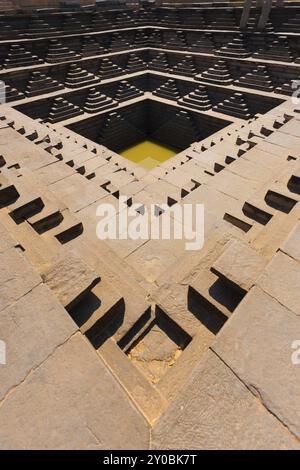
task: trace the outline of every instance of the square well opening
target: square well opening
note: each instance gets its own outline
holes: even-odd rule
[[[73,123],[66,127],[73,131],[95,142],[103,145],[109,149],[146,168],[151,169],[189,147],[193,142],[202,140],[229,125],[231,121],[221,119],[205,114],[197,113],[148,99],[137,103]]]

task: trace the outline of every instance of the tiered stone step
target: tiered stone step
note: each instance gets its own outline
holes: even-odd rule
[[[143,9],[139,9],[136,20],[139,25],[146,25],[153,24],[154,20],[154,15],[151,11]]]
[[[32,65],[39,64],[43,63],[43,60],[38,58],[38,57],[25,49],[18,44],[10,45],[10,49],[7,57],[4,61],[3,65],[7,68],[20,67],[24,67]]]
[[[234,38],[227,45],[223,46],[218,50],[216,51],[216,55],[227,57],[241,58],[245,58],[251,56],[251,52],[247,51],[242,36]]]
[[[192,14],[190,14],[184,15],[182,22],[184,26],[184,27],[189,28],[206,29],[206,24],[201,10],[197,9],[198,10],[193,10]]]
[[[281,85],[276,87],[275,91],[278,93],[279,93],[290,96],[299,88],[298,84],[300,80],[300,76],[298,79],[292,80]],[[293,84],[294,82],[294,86]]]
[[[152,92],[154,94],[153,95],[161,97],[170,100],[174,100],[176,101],[180,98],[180,94],[176,84],[176,80],[170,79],[168,81]]]
[[[64,85],[59,83],[55,80],[50,77],[43,74],[39,71],[34,71],[31,75],[30,79],[29,79],[25,93],[27,97],[37,96],[38,95],[52,92],[60,90],[64,88]]]
[[[50,112],[47,120],[51,123],[57,123],[57,122],[72,118],[79,115],[83,114],[84,111],[79,108],[79,107],[74,105],[61,97],[58,97],[54,99],[53,105]]]
[[[259,18],[260,15],[257,13],[255,14],[250,14],[246,27],[247,30],[250,31],[256,31],[257,29]],[[271,19],[268,19],[263,30],[265,32],[270,32],[274,31],[274,29],[273,25],[270,20]]]
[[[104,30],[108,28],[108,23],[106,18],[104,18],[104,16],[98,13],[96,13],[92,15],[91,29],[94,31]]]
[[[127,71],[130,73],[138,72],[139,71],[144,70],[147,68],[147,64],[143,61],[141,57],[137,56],[135,53],[131,53],[129,56],[129,58],[127,64]]]
[[[211,29],[216,29],[227,30],[238,29],[237,23],[235,18],[232,12],[220,11],[216,11],[215,14],[216,20],[212,21],[209,25]]]
[[[179,26],[181,22],[178,12],[175,10],[171,10],[167,12],[164,12],[159,19],[159,23],[161,26],[170,27],[175,27]]]
[[[2,0],[1,5],[1,11],[12,12],[15,10],[15,5],[13,0]]]
[[[16,30],[12,31],[12,29],[6,22],[0,21],[0,37],[3,38],[17,37],[19,34],[20,33]]]
[[[178,103],[188,107],[194,108],[200,111],[206,111],[212,108],[212,104],[211,103],[205,87],[200,85],[194,90],[194,91],[184,96],[178,100]]]
[[[72,34],[74,31],[74,33],[78,33],[86,31],[88,29],[87,25],[83,24],[77,16],[73,15],[69,15],[65,16],[62,28],[64,32]]]
[[[98,137],[98,142],[110,148],[116,149],[117,148],[125,148],[145,138],[144,134],[138,129],[132,125],[126,120],[117,112],[113,112],[108,114],[107,118],[105,121]]]
[[[119,102],[130,100],[139,96],[141,96],[145,93],[136,87],[125,80],[123,80],[122,82],[121,80],[119,87],[115,96],[115,100]]]
[[[135,35],[134,43],[136,47],[141,48],[147,47],[149,42],[149,36],[143,31],[137,31]]]
[[[196,141],[200,139],[200,134],[198,130],[192,117],[188,111],[183,110],[179,110],[172,119],[170,119],[166,122],[158,129],[153,133],[151,137],[156,140],[165,142],[167,144],[175,148],[183,149],[189,146],[191,142]]]
[[[161,47],[162,42],[163,42],[161,30],[157,29],[155,29],[149,36],[149,46],[156,47]]]
[[[233,116],[243,119],[250,119],[251,115],[250,116],[249,110],[245,101],[244,95],[240,93],[234,93],[234,95],[220,103],[212,107],[214,111]]]
[[[80,67],[76,64],[71,64],[68,71],[65,82],[65,86],[71,88],[75,88],[88,85],[88,84],[92,84],[100,82],[100,78],[95,76],[95,75]]]
[[[135,21],[133,17],[126,12],[120,12],[122,13],[118,13],[114,22],[118,28],[127,28],[134,27],[135,25]]]
[[[194,61],[192,56],[185,56],[185,58],[173,67],[173,71],[175,74],[182,75],[190,76],[190,77],[194,76],[197,72],[197,71],[195,67]]]
[[[286,62],[293,62],[293,56],[291,51],[286,37],[284,36],[279,36],[277,41],[276,39],[265,48],[258,51],[253,54],[253,57],[266,60],[272,60]]]
[[[29,22],[27,28],[25,32],[26,35],[32,37],[45,37],[49,36],[53,34],[57,34],[58,32],[55,28],[49,25],[44,19],[36,17],[32,17]]]
[[[271,92],[273,89],[272,81],[268,73],[267,67],[263,65],[259,65],[257,68],[236,80],[233,82],[237,85],[244,87],[256,89],[261,90],[267,92]]]
[[[80,55],[75,52],[71,50],[67,47],[62,45],[57,39],[52,39],[50,42],[48,52],[45,60],[49,63],[55,63],[73,60],[77,60],[80,59]]]
[[[89,36],[86,36],[83,38],[81,52],[82,57],[96,56],[97,55],[106,53],[106,49],[97,42],[93,37]]]
[[[119,33],[114,33],[112,37],[111,43],[110,46],[112,52],[120,51],[123,50],[130,49],[131,46],[125,37],[124,37]]]
[[[1,85],[3,84],[5,86],[0,86],[0,104],[1,104],[5,102],[10,102],[18,100],[25,98],[25,95],[21,92],[14,88],[8,84],[4,84],[4,82],[1,82]]]
[[[163,53],[160,53],[155,57],[148,63],[148,68],[154,70],[162,71],[164,72],[168,72],[169,68],[169,64],[168,59],[166,54],[162,52]]]
[[[300,13],[296,13],[293,17],[288,19],[288,21],[283,23],[280,28],[282,31],[299,33],[300,29]]]
[[[123,73],[124,73],[123,69],[116,64],[115,64],[108,58],[103,58],[100,65],[98,72],[98,74],[101,78],[102,79],[107,79],[118,76]]]
[[[175,32],[171,32],[167,34],[164,35],[164,44],[166,49],[179,49],[179,50],[188,48],[187,47],[186,38],[185,32],[180,30],[180,31]]]
[[[251,47],[254,52],[252,55],[254,55],[254,53],[260,50],[265,50],[270,41],[270,36],[262,32],[258,34],[252,34],[251,37]]]
[[[189,47],[189,49],[199,52],[211,54],[214,52],[214,48],[215,48],[212,35],[211,33],[204,33],[201,37],[192,43]]]
[[[100,91],[98,91],[94,88],[92,88],[89,93],[86,99],[84,107],[84,111],[88,113],[96,113],[101,111],[105,109],[114,107],[118,105],[118,103],[111,98],[103,94],[102,95]]]
[[[199,80],[204,80],[210,83],[222,85],[228,85],[232,83],[233,81],[229,72],[225,61],[219,60],[219,61],[207,70],[196,76],[195,78]]]

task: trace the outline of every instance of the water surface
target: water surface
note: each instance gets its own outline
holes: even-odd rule
[[[151,140],[145,140],[138,143],[119,152],[122,156],[134,162],[139,164],[143,167],[149,169],[153,168],[177,154],[179,151],[173,148]]]

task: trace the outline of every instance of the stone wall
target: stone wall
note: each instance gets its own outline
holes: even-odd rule
[[[65,6],[72,5],[84,6],[91,5],[95,5],[95,0],[12,0],[9,2],[3,2],[6,3],[11,3],[10,9],[42,8],[58,8],[63,5]],[[1,2],[0,7],[1,9]]]

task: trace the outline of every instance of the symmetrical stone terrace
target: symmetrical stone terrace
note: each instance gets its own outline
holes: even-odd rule
[[[10,102],[0,106],[0,339],[6,342],[8,363],[0,366],[0,448],[139,449],[300,449],[299,368],[291,362],[292,344],[300,327],[300,256],[299,252],[300,212],[300,107],[285,94],[292,89],[291,81],[299,76],[297,19],[294,7],[273,12],[265,31],[256,35],[257,11],[253,9],[246,29],[239,31],[240,8],[196,9],[163,9],[43,15],[36,21],[26,16],[3,16],[1,31],[2,80]],[[185,240],[99,240],[96,236],[96,209],[101,202],[115,205],[118,221],[125,209],[137,203],[139,216],[152,203],[160,221],[170,212],[176,221],[176,206],[201,203],[205,206],[205,244],[200,251],[186,251]],[[179,153],[150,171],[116,153],[122,148],[149,137],[180,149]]]

